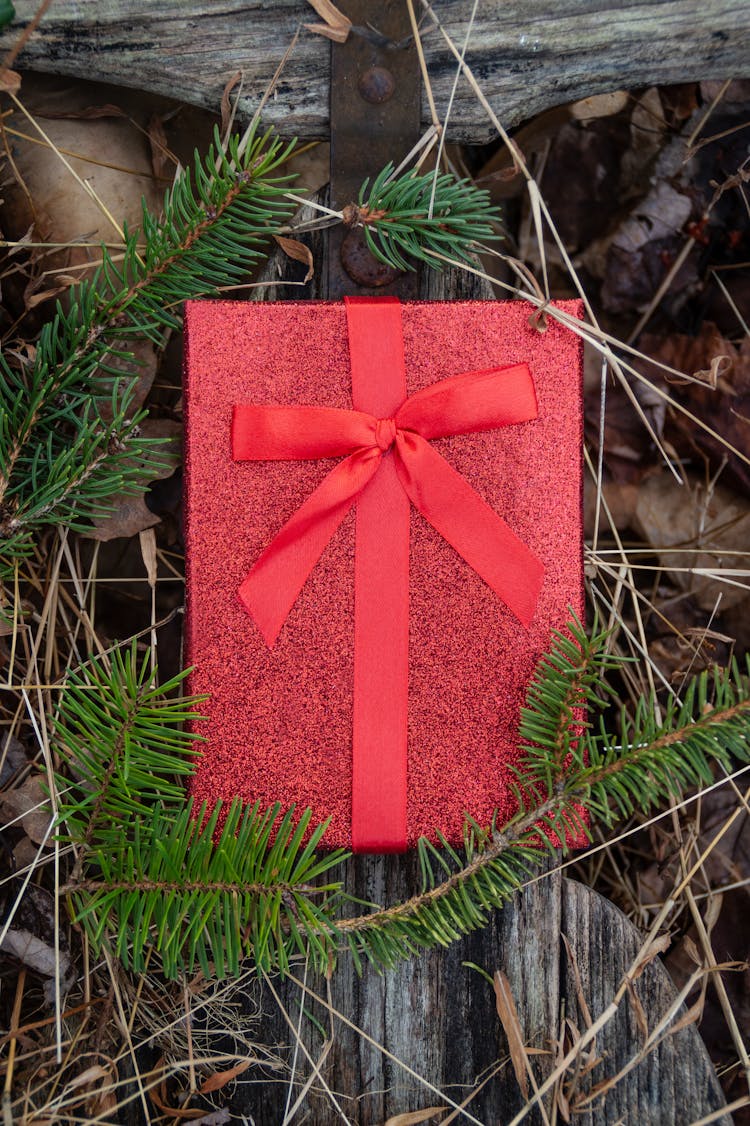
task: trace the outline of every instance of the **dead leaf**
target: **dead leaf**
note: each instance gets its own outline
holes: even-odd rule
[[[251,1066],[254,1061],[252,1060],[243,1060],[231,1068],[220,1072],[217,1072],[207,1078],[201,1085],[199,1089],[201,1094],[206,1094],[220,1089],[244,1072]]]
[[[92,1065],[86,1069],[65,1085],[66,1092],[71,1092],[81,1087],[95,1082],[101,1079],[111,1079],[111,1073],[109,1069],[99,1065]]]
[[[0,788],[8,785],[15,774],[21,770],[27,763],[28,759],[25,748],[21,742],[9,733],[0,744]]]
[[[501,970],[497,970],[493,978],[496,1001],[496,1008],[508,1042],[513,1069],[524,1099],[528,1099],[528,1085],[527,1062],[525,1046],[517,1010],[512,995],[508,978]]]
[[[144,499],[144,492],[121,494],[113,499],[114,508],[110,514],[94,522],[92,529],[85,534],[91,538],[103,541],[136,535],[160,523],[160,517],[148,508]],[[182,430],[181,424],[174,420],[147,418],[141,425],[142,436],[150,438],[165,438],[169,441],[159,449],[159,460],[163,463],[161,468],[154,473],[153,481],[169,477],[181,462],[179,442]]]
[[[605,254],[604,278],[601,290],[601,298],[604,308],[613,313],[630,313],[644,309],[651,300],[684,243],[684,228],[693,213],[694,201],[688,193],[679,191],[665,179],[658,179],[643,198],[637,202],[612,236]],[[690,288],[697,279],[696,255],[689,256],[677,272],[672,283],[675,292]]]
[[[32,841],[39,845],[45,838],[49,841],[50,810],[47,796],[44,792],[40,775],[31,775],[20,785],[0,795],[0,811],[8,822],[20,819],[21,826]]]
[[[714,391],[720,386],[718,380],[722,379],[721,389],[733,394],[733,389],[730,378],[736,366],[742,366],[742,359],[737,349],[723,337],[716,325],[710,322],[704,322],[697,336],[673,333],[665,336],[643,334],[639,341],[639,348],[648,357],[674,368],[679,372],[697,379]],[[680,387],[691,383],[689,379],[663,372],[662,378],[667,382]],[[648,374],[656,373],[659,369],[648,365]]]
[[[67,110],[39,109],[35,111],[37,116],[47,119],[74,120],[93,120],[111,118],[128,118],[127,114],[119,106],[109,103],[99,105],[92,105],[79,110]]]
[[[38,848],[28,836],[24,835],[18,843],[13,847],[13,858],[16,872],[20,872],[24,870],[35,861],[38,852]]]
[[[282,236],[274,235],[274,239],[288,257],[307,265],[307,272],[304,279],[305,284],[314,276],[314,262],[311,250],[303,243],[293,239]]]
[[[594,95],[575,102],[569,107],[571,116],[579,120],[584,120],[611,116],[621,111],[627,104],[630,96],[627,91],[622,90],[604,94]]]
[[[163,117],[154,113],[148,120],[147,131],[151,155],[151,163],[154,179],[164,178],[168,167],[173,158],[168,146],[168,142],[163,123]]]
[[[153,1084],[148,1089],[149,1097],[159,1110],[170,1117],[187,1121],[196,1120],[205,1116],[205,1111],[197,1108],[183,1108],[171,1106],[167,1102],[166,1082],[163,1078],[159,1085]],[[154,1071],[158,1073],[159,1065]]]
[[[657,552],[660,564],[669,573],[671,581],[681,590],[691,593],[703,610],[713,611],[719,597],[722,611],[735,607],[748,597],[750,580],[742,575],[747,571],[747,545],[750,541],[750,501],[721,486],[707,490],[703,479],[687,474],[685,484],[680,486],[668,470],[661,470],[644,479],[639,490],[632,525]],[[722,571],[727,574],[726,582],[721,579]]]
[[[155,534],[152,527],[140,531],[139,538],[142,558],[147,572],[149,586],[154,589],[157,577],[157,550]]]
[[[308,2],[325,22],[321,24],[309,24],[303,25],[311,32],[331,39],[336,42],[343,43],[347,40],[352,24],[350,20],[329,0],[308,0]]]
[[[116,501],[114,509],[108,516],[96,521],[93,529],[85,534],[89,537],[104,542],[114,539],[133,536],[160,523],[160,517],[148,509],[142,495],[128,495]]]
[[[223,1107],[218,1110],[209,1113],[198,1119],[194,1120],[193,1126],[222,1126],[231,1120],[231,1113],[228,1107]]]
[[[68,285],[64,284],[33,294],[26,299],[26,306],[29,310],[34,308],[42,303],[58,296],[67,290]]]
[[[21,86],[21,76],[16,71],[3,67],[0,71],[0,90],[13,94],[17,94]]]
[[[232,114],[232,109],[229,96],[234,87],[242,80],[242,71],[237,71],[229,80],[226,84],[222,92],[221,101],[221,135],[225,136],[229,131]]]
[[[750,459],[750,338],[745,337],[739,349],[726,339],[713,323],[705,322],[696,336],[673,334],[663,337],[647,335],[641,337],[639,344],[645,354],[680,371],[696,375],[702,382],[687,382],[668,377],[672,384],[671,395],[715,432],[716,436],[695,425],[694,419],[677,411],[669,411],[673,445],[688,442],[690,448],[710,457],[712,466],[725,466],[724,483],[728,479],[737,484],[741,492],[750,493],[750,469],[745,459]],[[665,375],[647,362],[639,362],[639,370],[656,382],[667,382]],[[739,458],[728,446],[739,452]]]
[[[418,1111],[401,1113],[391,1117],[386,1121],[385,1126],[414,1126],[427,1121],[431,1118],[444,1114],[448,1108],[444,1107],[428,1107]]]
[[[7,930],[0,946],[3,955],[15,957],[30,969],[46,977],[55,977],[59,970],[61,977],[66,977],[70,968],[70,959],[68,954],[62,950],[57,957],[53,944],[48,943],[38,936],[24,929],[13,927]]]
[[[655,958],[669,949],[672,943],[672,934],[666,933],[654,939],[646,944],[639,952],[634,970],[631,974],[630,978],[631,982],[636,981]]]

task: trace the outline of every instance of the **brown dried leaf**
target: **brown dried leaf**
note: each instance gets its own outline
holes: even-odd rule
[[[171,1106],[166,1102],[167,1093],[166,1090],[166,1082],[163,1080],[158,1086],[154,1084],[148,1090],[149,1096],[158,1109],[171,1118],[187,1121],[195,1120],[199,1119],[205,1115],[205,1111],[197,1108],[183,1108]]]
[[[603,94],[593,95],[575,102],[570,107],[570,115],[579,120],[584,120],[611,116],[621,111],[627,104],[630,96],[627,91],[622,90]]]
[[[13,858],[17,874],[35,861],[38,851],[38,847],[31,840],[28,836],[23,836],[13,849]]]
[[[149,586],[153,589],[156,585],[157,573],[157,550],[155,534],[152,527],[140,531],[139,537],[141,552],[148,579]]]
[[[631,977],[631,981],[637,980],[654,959],[669,949],[672,943],[672,936],[668,933],[660,936],[649,942],[644,949],[639,952],[637,964]]]
[[[720,374],[726,381],[722,383],[722,390],[732,393],[733,389],[730,378],[736,366],[742,367],[742,360],[736,348],[722,336],[715,324],[704,321],[697,336],[689,336],[682,334],[671,334],[663,337],[644,333],[639,340],[640,349],[649,357],[697,379],[712,389],[717,389]],[[690,380],[664,373],[666,381],[680,386],[691,385]],[[654,374],[659,370],[649,365],[648,374]]]
[[[13,94],[17,94],[21,86],[21,76],[16,71],[3,67],[0,71],[0,90]]]
[[[517,1010],[512,995],[508,978],[502,971],[497,970],[493,977],[496,1000],[496,1008],[508,1042],[513,1069],[524,1099],[528,1099],[528,1085],[527,1060],[523,1036]]]
[[[215,1073],[207,1078],[201,1085],[199,1089],[201,1094],[206,1094],[220,1089],[244,1072],[255,1062],[251,1059],[247,1059],[226,1070]]]
[[[640,346],[648,356],[701,379],[700,384],[678,381],[680,402],[718,435],[713,435],[696,426],[693,419],[678,412],[672,412],[673,443],[687,442],[692,453],[696,447],[711,458],[712,466],[726,465],[726,475],[730,475],[744,491],[750,493],[750,470],[745,459],[750,459],[750,338],[745,338],[739,349],[723,337],[714,324],[706,321],[696,337],[675,334],[665,337],[647,335],[641,338]],[[640,371],[657,381],[665,376],[648,363],[640,363]],[[740,458],[728,448],[728,444],[739,452]]]
[[[391,1117],[386,1121],[385,1126],[415,1126],[439,1115],[443,1115],[448,1108],[444,1107],[437,1107],[433,1106],[417,1111],[401,1113]]]
[[[92,1065],[86,1069],[66,1084],[66,1092],[70,1092],[79,1088],[95,1082],[101,1079],[111,1079],[111,1073],[109,1069],[99,1065]]]
[[[154,178],[158,179],[164,177],[171,158],[167,137],[164,128],[162,116],[155,114],[150,117],[147,127],[147,132],[151,155],[151,162]]]
[[[50,288],[29,296],[26,300],[26,306],[28,310],[32,309],[46,301],[58,296],[68,288],[68,284],[64,284]]]
[[[21,771],[28,762],[28,757],[25,746],[13,736],[9,734],[0,739],[0,788],[8,785],[16,773]],[[8,632],[12,634],[12,623]]]
[[[38,116],[47,119],[92,120],[107,118],[128,118],[126,112],[116,105],[109,103],[99,105],[92,105],[79,110],[67,110],[39,109],[35,111]]]
[[[160,523],[160,517],[148,509],[142,495],[128,495],[122,497],[116,502],[114,510],[108,516],[96,521],[93,529],[86,534],[91,538],[104,542],[118,538],[128,538]]]
[[[274,239],[288,257],[307,265],[307,272],[303,282],[307,282],[314,276],[314,262],[311,250],[303,243],[293,239],[282,236],[274,235]]]
[[[38,775],[31,775],[19,786],[5,792],[0,797],[0,811],[7,822],[20,819],[21,826],[31,840],[38,845],[47,837],[49,841],[50,814],[47,796],[44,792],[41,779]]]
[[[314,33],[319,34],[341,43],[346,42],[352,25],[351,21],[329,0],[308,0],[309,4],[313,7],[317,14],[324,22],[323,24],[305,24],[306,29]]]
[[[639,491],[632,525],[657,552],[661,566],[670,573],[670,578],[679,589],[691,593],[703,610],[713,611],[720,594],[722,611],[737,606],[747,598],[749,593],[740,576],[727,575],[727,582],[720,579],[721,572],[747,571],[747,546],[750,541],[750,501],[721,486],[707,490],[702,479],[687,475],[685,484],[680,486],[669,471],[663,470],[644,479]]]
[[[229,131],[232,114],[232,109],[229,95],[234,88],[242,79],[242,71],[237,71],[229,80],[226,84],[222,92],[221,99],[221,133],[224,137]]]
[[[86,534],[91,538],[103,541],[136,535],[160,523],[160,517],[149,510],[144,500],[145,486],[144,493],[125,493],[113,499],[114,509],[110,514],[94,522],[93,528]],[[181,457],[179,444],[182,428],[178,421],[148,418],[141,425],[142,436],[152,438],[165,438],[169,440],[159,451],[159,459],[165,464],[155,475],[154,480],[169,477],[179,465]]]
[[[25,929],[14,926],[7,930],[0,946],[0,950],[3,955],[17,959],[35,972],[47,977],[55,977],[59,972],[62,977],[66,976],[70,968],[70,957],[62,951],[57,958],[53,944],[45,942],[42,938]]]

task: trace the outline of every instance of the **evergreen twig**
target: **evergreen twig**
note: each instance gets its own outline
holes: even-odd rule
[[[611,695],[602,689],[602,675],[624,660],[609,653],[606,633],[589,637],[575,620],[536,669],[522,718],[523,758],[516,777],[517,814],[506,824],[481,827],[467,817],[461,850],[440,836],[418,842],[423,887],[405,902],[351,916],[346,893],[334,870],[347,854],[319,852],[326,825],[312,825],[311,815],[232,803],[228,810],[194,811],[169,773],[175,763],[183,775],[192,771],[192,737],[181,729],[193,702],[172,700],[150,685],[133,649],[119,656],[109,671],[95,658],[84,675],[73,675],[62,697],[56,732],[71,776],[61,788],[60,815],[63,838],[84,852],[65,890],[96,948],[106,941],[135,970],[145,967],[151,949],[159,952],[168,977],[200,965],[205,974],[236,974],[244,957],[251,957],[260,969],[287,969],[294,955],[306,955],[324,969],[346,948],[360,969],[364,957],[383,967],[421,948],[446,944],[487,922],[488,912],[506,900],[542,862],[548,850],[567,850],[591,834],[583,810],[607,824],[712,780],[712,770],[750,761],[750,672],[737,665],[700,674],[659,722],[652,701],[641,700],[631,717],[623,709],[613,734],[602,722]]]
[[[489,193],[466,180],[457,180],[448,173],[419,175],[416,171],[395,178],[393,164],[389,163],[371,183],[366,180],[360,192],[358,205],[351,205],[344,211],[344,221],[348,226],[362,225],[369,250],[381,261],[400,270],[413,270],[418,261],[438,270],[442,264],[434,258],[434,251],[457,261],[471,262],[476,243],[490,241],[499,238],[495,228],[500,216],[499,210],[491,205]]]
[[[161,441],[141,436],[139,425],[146,412],[133,410],[134,389],[132,343],[143,338],[160,346],[167,331],[179,325],[175,307],[188,298],[212,293],[243,278],[252,265],[266,254],[264,245],[292,210],[285,194],[290,177],[276,175],[292,148],[267,134],[251,136],[241,151],[236,137],[225,151],[218,142],[177,179],[165,196],[162,214],[156,219],[144,206],[142,231],[125,233],[124,260],[116,263],[108,248],[102,246],[102,262],[93,277],[72,288],[67,311],[59,303],[54,317],[43,328],[30,361],[0,355],[0,554],[11,559],[28,552],[33,534],[44,524],[55,523],[81,529],[106,512],[112,495],[144,486],[159,470]]]

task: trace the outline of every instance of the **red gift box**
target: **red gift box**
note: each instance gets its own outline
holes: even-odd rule
[[[531,306],[520,302],[408,303],[380,298],[345,304],[189,302],[186,309],[186,448],[187,650],[193,692],[209,694],[203,756],[191,786],[197,802],[233,799],[313,809],[316,821],[331,818],[324,842],[370,851],[397,849],[437,830],[460,842],[466,811],[481,824],[513,814],[509,767],[518,759],[518,716],[536,660],[550,647],[551,631],[582,610],[581,437],[581,346],[579,337],[549,317],[543,334],[530,322]],[[579,302],[562,302],[557,307],[577,317]]]

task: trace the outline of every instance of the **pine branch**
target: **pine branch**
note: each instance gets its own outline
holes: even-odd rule
[[[344,211],[344,221],[348,226],[362,225],[369,250],[381,261],[400,270],[414,270],[416,261],[420,261],[436,269],[441,267],[431,252],[438,252],[455,260],[471,263],[477,244],[499,238],[494,226],[499,221],[499,210],[491,205],[489,194],[466,180],[457,180],[451,175],[430,173],[420,176],[416,171],[393,178],[393,164],[388,164],[370,185],[367,180],[360,191],[358,206],[351,205]]]
[[[365,957],[380,966],[389,965],[421,948],[446,944],[487,922],[488,912],[505,902],[541,864],[548,850],[566,849],[589,834],[583,809],[609,823],[712,779],[712,767],[750,761],[750,666],[701,674],[689,687],[682,704],[669,707],[661,724],[648,700],[641,701],[632,718],[622,713],[615,735],[591,719],[603,715],[613,694],[602,687],[602,675],[625,660],[609,653],[606,633],[589,638],[575,621],[538,666],[523,715],[524,756],[515,790],[519,810],[507,825],[484,828],[467,818],[462,850],[442,839],[419,841],[422,889],[406,902],[352,917],[342,914],[349,902],[340,880],[330,876],[346,853],[317,853],[326,825],[312,826],[311,813],[233,805],[195,814],[169,773],[175,756],[189,752],[190,740],[175,728],[189,713],[189,701],[168,701],[149,685],[143,664],[138,672],[134,649],[116,659],[110,671],[95,659],[63,694],[58,730],[73,783],[60,808],[68,841],[82,847],[84,855],[65,888],[96,949],[107,940],[126,964],[141,970],[155,948],[169,977],[199,965],[206,974],[236,974],[244,957],[252,957],[259,969],[287,969],[294,955],[308,956],[320,968],[327,968],[342,949],[349,949],[359,969]]]
[[[111,495],[140,487],[154,478],[161,467],[159,442],[142,437],[138,426],[145,412],[132,412],[135,379],[122,370],[133,363],[129,342],[146,339],[162,345],[166,332],[180,324],[174,308],[188,298],[217,293],[220,287],[238,282],[266,252],[265,244],[292,210],[285,194],[290,178],[275,174],[292,149],[267,135],[251,137],[241,153],[236,138],[225,152],[217,143],[202,160],[196,155],[193,171],[186,171],[166,194],[162,215],[157,219],[144,208],[142,232],[126,232],[123,262],[118,264],[105,246],[97,273],[72,290],[67,313],[60,305],[38,340],[33,361],[13,368],[7,357],[0,357],[0,537],[3,555],[13,558],[28,550],[31,536],[42,524],[57,523],[80,529],[107,511]],[[145,240],[145,251],[139,252],[139,239]]]

